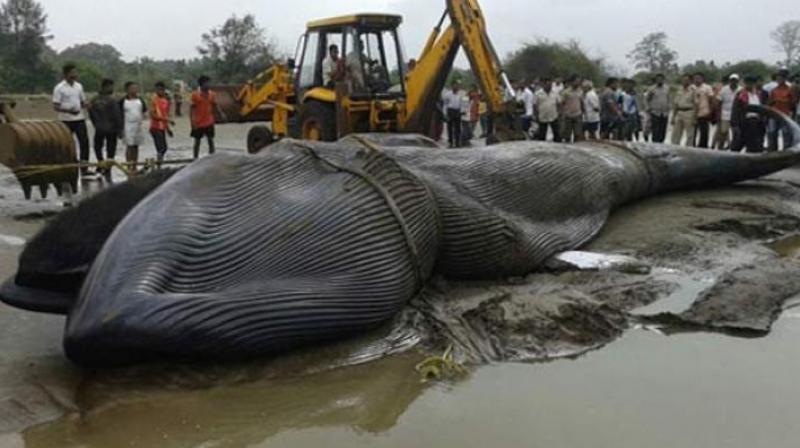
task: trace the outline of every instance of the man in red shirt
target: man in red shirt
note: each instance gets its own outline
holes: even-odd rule
[[[206,137],[209,147],[209,154],[214,154],[215,150],[214,142],[215,132],[215,122],[214,111],[221,113],[216,102],[216,96],[214,92],[210,91],[210,77],[203,75],[198,80],[199,89],[192,94],[190,110],[191,114],[191,135],[194,140],[194,158],[198,159],[202,138]]]
[[[777,76],[776,80],[778,84],[770,93],[768,105],[790,117],[793,115],[794,109],[796,103],[795,92],[791,85],[788,84],[788,71],[782,70]],[[792,134],[786,126],[782,126],[782,131],[784,142],[784,148],[789,148],[792,144]],[[770,135],[769,148],[770,151],[778,151],[778,144],[777,131],[774,135]]]

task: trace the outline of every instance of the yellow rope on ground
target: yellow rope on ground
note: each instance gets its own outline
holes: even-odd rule
[[[164,161],[160,164],[154,159],[147,159],[143,162],[127,162],[123,163],[112,160],[108,160],[95,163],[76,163],[60,164],[38,165],[31,165],[13,168],[12,171],[21,179],[37,176],[69,169],[97,168],[104,171],[116,168],[123,172],[126,176],[130,177],[136,168],[142,167],[144,171],[150,171],[157,168],[161,165],[167,166],[172,165],[185,165],[194,162],[194,159],[169,160]]]

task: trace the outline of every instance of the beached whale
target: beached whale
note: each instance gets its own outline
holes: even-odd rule
[[[571,145],[529,142],[509,143],[486,148],[455,150],[432,149],[430,141],[414,136],[355,136],[330,144],[284,140],[255,156],[222,154],[200,160],[177,173],[154,181],[150,193],[116,201],[125,212],[103,217],[85,205],[70,212],[69,223],[89,219],[107,220],[100,234],[86,235],[103,244],[58,246],[60,217],[44,230],[45,240],[33,241],[22,257],[18,275],[3,285],[0,296],[6,303],[29,309],[68,314],[64,345],[67,356],[79,365],[106,366],[161,359],[214,361],[245,360],[274,354],[311,344],[355,335],[386,323],[437,273],[447,278],[494,279],[531,273],[557,254],[582,247],[600,232],[613,209],[634,200],[663,192],[731,184],[776,172],[800,163],[800,127],[783,117],[799,144],[785,152],[748,155],[643,143],[602,142]]]

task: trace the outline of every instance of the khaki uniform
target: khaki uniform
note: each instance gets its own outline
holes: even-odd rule
[[[687,145],[693,146],[697,119],[697,97],[693,86],[686,88],[681,87],[675,95],[674,104],[674,119],[672,137],[672,143],[675,145],[681,145],[685,133]]]

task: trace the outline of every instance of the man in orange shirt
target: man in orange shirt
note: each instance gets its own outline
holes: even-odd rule
[[[151,101],[150,114],[150,132],[156,148],[159,168],[164,160],[165,155],[168,149],[167,135],[172,136],[172,132],[170,126],[174,124],[169,118],[170,106],[170,102],[167,96],[165,83],[159,81],[155,84],[156,92]]]
[[[778,74],[776,80],[778,84],[770,93],[768,105],[775,109],[791,117],[796,103],[795,92],[791,85],[788,84],[788,71],[782,69]],[[792,147],[792,135],[789,129],[783,125],[782,131],[784,142],[784,148]],[[778,151],[778,133],[777,131],[769,135],[769,151]]]
[[[203,75],[198,80],[199,89],[192,94],[190,110],[191,116],[191,135],[194,140],[194,158],[198,159],[202,138],[206,137],[209,147],[209,154],[215,154],[214,140],[215,136],[215,120],[214,111],[221,113],[216,102],[216,96],[214,92],[210,91],[210,77]]]

